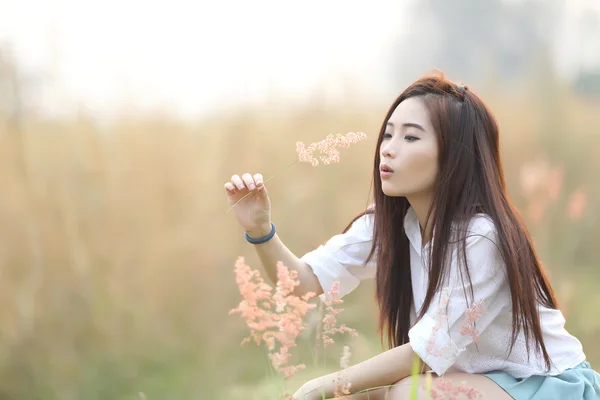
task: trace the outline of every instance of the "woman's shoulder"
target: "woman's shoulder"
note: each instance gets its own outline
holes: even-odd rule
[[[347,225],[342,232],[335,236],[346,239],[353,238],[359,238],[362,240],[371,240],[373,236],[375,218],[374,211],[370,206],[367,210],[354,217]]]
[[[469,234],[490,235],[496,235],[496,227],[494,222],[492,218],[488,214],[482,213],[478,213],[471,217],[468,222],[467,227],[467,231]]]
[[[374,227],[375,216],[374,212],[367,211],[363,214],[359,216],[351,223],[350,230],[359,231],[363,231],[366,233],[372,234]]]
[[[478,213],[469,218],[469,220],[462,224],[458,224],[462,227],[454,233],[459,237],[456,239],[460,239],[462,231],[466,231],[464,234],[467,248],[475,246],[477,247],[490,248],[490,249],[495,248],[499,245],[499,234],[496,225],[490,215],[483,213]]]
[[[503,262],[501,250],[501,243],[496,225],[490,215],[481,213],[473,216],[463,226],[462,231],[466,230],[466,232],[456,232],[455,240],[454,255],[459,259],[462,253],[461,238],[464,237],[464,253],[468,261],[469,273],[482,279],[499,279],[501,273],[503,278],[507,278],[505,268],[499,268]]]

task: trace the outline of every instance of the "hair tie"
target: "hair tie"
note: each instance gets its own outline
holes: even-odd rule
[[[460,96],[461,101],[464,101],[465,93],[468,89],[468,86],[461,83],[462,84],[457,85],[458,89],[458,94],[459,92]]]

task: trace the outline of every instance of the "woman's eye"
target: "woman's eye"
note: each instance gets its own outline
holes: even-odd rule
[[[387,133],[384,133],[383,137],[384,139],[389,138],[393,137],[392,136],[392,134],[385,132]]]
[[[419,138],[415,136],[410,135],[406,135],[405,138],[406,141],[409,142],[413,142],[417,140],[419,140]]]

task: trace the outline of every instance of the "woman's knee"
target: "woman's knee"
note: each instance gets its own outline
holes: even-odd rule
[[[397,382],[389,388],[385,396],[385,400],[395,400],[410,399],[413,395],[416,390],[417,398],[426,398],[422,396],[424,396],[426,392],[425,390],[425,375],[420,375],[418,376],[410,376],[403,379]]]

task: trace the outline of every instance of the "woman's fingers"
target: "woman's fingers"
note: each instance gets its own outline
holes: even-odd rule
[[[236,186],[238,190],[243,190],[245,187],[244,183],[242,181],[239,176],[239,175],[236,174],[231,177],[231,182]]]
[[[241,178],[238,174],[233,175],[230,182],[226,182],[224,186],[225,189],[233,193],[237,190],[243,190],[247,187],[251,191],[261,187],[264,184],[263,179],[263,175],[259,173],[252,175],[249,173],[244,173]]]
[[[224,186],[225,190],[226,190],[233,193],[234,191],[235,193],[236,188],[234,184],[230,182],[226,182]]]
[[[242,179],[244,183],[249,190],[253,190],[257,187],[256,186],[253,176],[249,173],[244,173],[242,177]]]
[[[262,174],[258,173],[257,172],[254,176],[254,180],[257,186],[263,184],[263,178]]]

